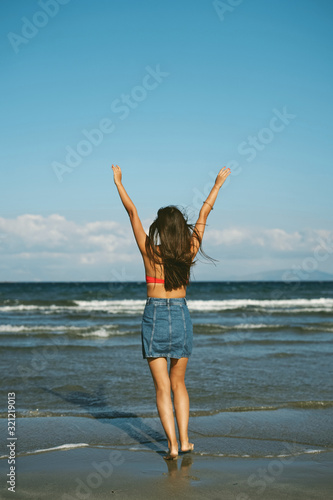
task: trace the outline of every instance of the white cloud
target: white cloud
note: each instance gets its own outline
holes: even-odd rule
[[[237,249],[243,248],[245,257],[247,249],[255,247],[258,250],[262,249],[276,253],[283,254],[293,255],[306,252],[311,253],[320,245],[321,239],[333,239],[333,231],[308,229],[296,231],[289,233],[283,229],[277,228],[272,229],[239,227],[241,228],[235,228],[220,230],[208,229],[204,236],[204,243],[213,247],[219,246],[226,249],[231,248]]]
[[[129,221],[125,225],[114,221],[94,221],[80,224],[57,214],[44,217],[40,215],[25,214],[13,219],[0,218],[0,251],[1,257],[0,272],[0,280],[26,277],[27,279],[98,280],[125,280],[144,279],[143,273],[142,260],[138,252]],[[230,273],[239,271],[242,262],[246,262],[248,268],[267,269],[275,269],[281,267],[282,260],[289,266],[303,258],[313,256],[316,249],[326,241],[331,248],[330,255],[333,255],[333,231],[314,229],[306,229],[288,232],[280,228],[233,227],[221,230],[207,229],[204,238],[204,250],[211,256],[220,260],[222,269],[227,265]],[[142,221],[146,232],[152,221]],[[323,258],[323,264],[329,265]]]
[[[45,217],[39,215],[25,214],[13,219],[0,218],[0,253],[20,254],[26,258],[28,253],[36,256],[40,253],[50,252],[48,257],[52,258],[52,253],[57,251],[56,258],[61,254],[73,253],[103,252],[107,255],[128,249],[132,246],[132,242],[129,231],[116,222],[103,221],[91,222],[81,225],[72,221],[68,221],[65,217],[55,214]]]

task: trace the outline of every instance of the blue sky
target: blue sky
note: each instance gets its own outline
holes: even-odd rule
[[[163,1],[105,0],[4,0],[1,4],[2,114],[1,129],[0,280],[142,280],[144,276],[142,264],[112,178],[111,163],[122,166],[124,185],[136,206],[147,230],[159,207],[174,204],[185,207],[193,222],[216,174],[223,165],[230,166],[232,172],[218,197],[204,240],[204,250],[219,261],[217,267],[198,263],[195,279],[228,279],[262,271],[299,268],[310,274],[314,270],[332,272],[333,247],[332,214],[332,97],[333,69],[331,65],[333,4],[328,0],[229,0],[217,2],[201,0]]]

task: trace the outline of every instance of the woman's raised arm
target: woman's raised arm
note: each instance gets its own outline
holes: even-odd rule
[[[204,201],[200,211],[198,219],[195,226],[195,231],[196,235],[200,238],[201,243],[203,236],[205,230],[207,218],[210,212],[213,208],[215,202],[220,189],[228,176],[231,173],[230,168],[223,167],[219,172],[216,178],[215,183],[210,192],[206,200]],[[192,238],[192,253],[194,258],[199,249],[199,241],[194,235]]]
[[[144,230],[140,219],[138,215],[136,207],[127,193],[122,183],[122,173],[120,168],[117,164],[116,166],[112,165],[112,168],[114,177],[114,181],[118,190],[119,195],[124,206],[129,216],[134,235],[138,246],[141,253],[145,255],[145,244],[147,236]]]

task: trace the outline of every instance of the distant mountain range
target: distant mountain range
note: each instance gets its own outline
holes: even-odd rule
[[[233,275],[228,278],[231,281],[333,281],[333,274],[325,272],[320,271],[316,271],[308,272],[301,270],[298,274],[291,269],[282,269],[280,270],[268,271],[237,276]]]

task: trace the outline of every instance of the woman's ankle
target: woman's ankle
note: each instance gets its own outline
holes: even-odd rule
[[[178,444],[177,440],[175,443],[172,443],[168,441],[168,448],[171,450],[178,450]]]

